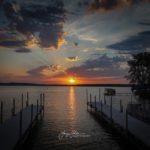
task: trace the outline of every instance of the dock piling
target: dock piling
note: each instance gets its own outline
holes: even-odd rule
[[[123,108],[122,101],[120,98],[120,112],[123,112]]]
[[[111,95],[110,106],[110,118],[112,121],[112,97]]]
[[[131,106],[133,102],[132,101],[132,93],[131,96]]]
[[[0,120],[1,125],[3,122],[3,101],[1,101],[1,109]]]
[[[101,105],[101,114],[103,112],[103,108],[102,99],[100,105],[101,103],[100,107]]]
[[[29,92],[27,92],[27,97],[26,104],[26,108],[29,104]]]
[[[99,87],[99,101],[100,103],[101,95],[101,89]]]
[[[106,99],[104,94],[104,103],[106,106]]]
[[[126,108],[126,131],[128,131],[128,110]]]
[[[22,110],[20,110],[20,115],[19,128],[19,135],[21,139],[22,136]]]
[[[88,89],[86,89],[86,97],[87,107],[87,111],[88,109]]]
[[[40,94],[40,106],[42,106],[42,94]]]
[[[45,94],[43,92],[43,107],[42,105],[43,113],[43,117],[44,115],[44,111],[45,107],[44,109],[45,103]]]
[[[95,98],[95,112],[97,110],[96,103],[96,95]]]
[[[31,124],[33,120],[33,104],[31,104]]]
[[[92,96],[90,92],[90,106],[92,111],[92,103],[91,105],[92,101]]]
[[[23,107],[24,96],[23,98],[23,92],[21,98],[22,96],[21,100],[22,98],[22,103],[21,106],[23,110],[24,105]]]
[[[86,99],[88,103],[88,89],[86,89]]]
[[[42,105],[42,94],[40,94],[40,102],[39,107],[40,105],[39,109],[40,107],[39,112],[40,110],[40,115],[41,117],[41,113],[42,109],[41,111]]]
[[[38,114],[38,109],[39,105],[38,98],[37,100],[37,112]]]
[[[12,116],[15,116],[15,108],[16,110],[15,106],[16,108],[15,103],[15,98],[13,98],[13,103],[12,112]]]

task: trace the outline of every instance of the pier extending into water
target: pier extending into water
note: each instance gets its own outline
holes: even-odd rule
[[[112,96],[110,96],[110,105],[106,104],[105,101],[104,99],[104,101],[99,98],[99,100],[97,100],[96,96],[88,95],[88,91],[86,94],[87,100],[87,110],[97,118],[108,123],[109,125],[122,135],[129,140],[140,149],[150,149],[150,125],[149,125],[144,122],[133,117],[129,115],[128,110],[123,110],[123,107],[121,101],[120,104],[120,110],[116,110],[113,106],[112,100]],[[93,97],[93,101],[92,99]]]
[[[29,102],[28,93],[27,94],[26,106],[24,108],[23,103],[23,97],[22,100],[22,107],[20,111],[19,112],[15,112],[15,99],[13,99],[13,106],[11,111],[12,113],[12,117],[3,123],[3,103],[1,100],[0,117],[0,150],[11,150],[16,149],[22,146],[23,143],[30,133],[35,125],[37,124],[39,118],[41,120],[44,115],[44,103],[45,97],[44,93],[40,94],[40,100],[37,100],[37,104],[36,105],[30,104],[29,106]]]

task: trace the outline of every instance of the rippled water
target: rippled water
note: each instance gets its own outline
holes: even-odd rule
[[[129,149],[130,146],[126,144],[126,141],[121,141],[117,135],[112,134],[111,130],[103,124],[103,125],[96,120],[87,112],[86,101],[86,96],[85,92],[86,88],[88,88],[88,91],[95,95],[99,96],[99,87],[64,87],[63,86],[59,87],[28,87],[0,87],[0,100],[4,100],[4,108],[5,120],[10,117],[11,112],[12,100],[13,97],[16,98],[17,112],[21,107],[21,95],[23,92],[25,96],[26,91],[29,91],[29,96],[30,100],[29,103],[36,103],[36,101],[39,97],[40,92],[45,92],[45,115],[42,121],[40,121],[38,127],[30,138],[27,146],[34,150],[63,150],[61,149],[68,150],[92,150],[96,149],[105,150],[116,150]],[[118,109],[120,99],[122,99],[124,107],[126,107],[126,105],[130,100],[130,96],[126,95],[125,93],[130,93],[130,88],[121,87],[117,88],[116,87],[117,93],[123,93],[124,96],[117,96],[113,98],[113,106]],[[61,141],[59,140],[58,135],[65,130],[65,131],[69,133],[75,131],[80,134],[84,133],[90,137],[75,137],[71,138],[69,137],[65,138]],[[101,93],[103,93],[104,88],[101,87]],[[109,98],[107,98],[107,103],[109,103]],[[24,96],[24,100],[27,99]],[[131,101],[134,101],[133,97]],[[100,97],[103,98],[103,96]]]

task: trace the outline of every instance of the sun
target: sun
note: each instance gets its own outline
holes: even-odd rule
[[[76,83],[76,79],[72,78],[69,78],[68,82],[71,84],[75,84]]]

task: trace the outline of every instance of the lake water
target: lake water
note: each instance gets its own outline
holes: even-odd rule
[[[89,93],[92,93],[93,101],[96,94],[98,101],[99,93],[99,87],[94,87],[60,86],[27,86],[0,86],[0,100],[3,100],[4,104],[4,120],[6,120],[11,116],[12,100],[14,97],[16,100],[16,111],[19,111],[21,107],[21,94],[24,93],[24,105],[25,107],[26,93],[28,90],[29,94],[29,104],[36,104],[36,100],[40,98],[40,93],[45,92],[45,115],[42,121],[40,121],[38,127],[35,132],[30,139],[28,145],[30,149],[37,150],[64,150],[62,149],[69,150],[91,150],[95,149],[106,150],[122,150],[131,148],[125,141],[120,140],[120,137],[114,134],[109,128],[95,120],[91,114],[87,112],[86,99],[86,89],[88,89]],[[126,87],[115,87],[118,96],[113,97],[113,107],[119,110],[119,104],[121,98],[125,110],[127,103],[131,102],[131,92],[130,88]],[[84,137],[67,137],[60,141],[58,137],[63,130],[66,133],[71,133],[75,132],[81,135],[89,135]],[[105,87],[100,87],[101,99],[103,99],[103,92]],[[110,102],[110,97],[106,97],[107,104],[111,103]],[[136,100],[132,97],[132,103]]]

